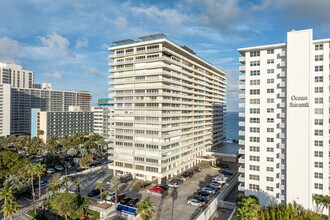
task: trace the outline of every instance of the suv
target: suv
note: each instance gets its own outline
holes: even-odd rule
[[[94,197],[100,194],[100,190],[99,189],[95,189],[91,191],[86,195],[89,197]]]
[[[149,181],[145,181],[141,183],[140,186],[142,188],[144,188],[150,185],[152,183]]]

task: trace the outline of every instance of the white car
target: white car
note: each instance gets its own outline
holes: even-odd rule
[[[65,170],[64,169],[62,166],[58,165],[54,167],[56,168],[55,169],[59,171]]]
[[[168,186],[174,188],[176,188],[180,185],[176,182],[168,182],[167,184]]]
[[[226,182],[228,179],[228,177],[224,177],[220,178],[216,177],[211,179],[213,180],[211,181],[217,182],[221,184],[227,183]]]
[[[50,174],[55,173],[55,169],[53,168],[49,168],[48,170],[47,168],[47,173]]]
[[[203,203],[200,201],[196,199],[191,199],[186,202],[191,205],[200,207],[203,206]]]
[[[205,191],[211,194],[215,194],[217,192],[210,187],[206,187],[208,186],[204,187],[203,186],[202,191]]]

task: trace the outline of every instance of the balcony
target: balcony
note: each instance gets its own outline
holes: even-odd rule
[[[244,121],[240,121],[239,124],[240,127],[245,127],[245,122]]]
[[[244,82],[246,78],[246,76],[244,75],[240,75],[239,78],[239,80]]]
[[[239,112],[239,117],[245,117],[245,112]]]
[[[239,89],[241,90],[245,90],[245,85],[239,85]]]
[[[280,123],[279,122],[278,127],[284,129],[285,127],[285,123]]]
[[[244,148],[240,148],[238,151],[239,154],[245,154],[245,149]]]
[[[245,178],[244,174],[242,174],[238,177],[238,181],[241,182],[245,182]]]
[[[244,173],[245,171],[245,167],[246,166],[243,165],[239,166],[238,171],[240,173]]]
[[[241,99],[245,99],[246,95],[243,93],[241,94],[239,94],[239,98]]]
[[[281,184],[280,187],[281,190],[285,190],[285,185]]]
[[[286,55],[286,51],[282,51],[279,53],[279,57],[285,57]]]
[[[281,61],[281,63],[279,65],[280,68],[285,68],[286,66],[286,62],[285,61]]]
[[[245,145],[245,140],[241,139],[240,139],[238,143],[240,145]]]
[[[246,67],[244,66],[240,66],[239,69],[240,72],[245,73]]]
[[[278,116],[278,118],[285,118],[285,116],[286,118],[285,113],[279,113]]]
[[[285,88],[286,86],[285,82],[280,82],[278,85],[279,88]]]
[[[281,144],[278,146],[282,149],[285,149],[285,144]]]
[[[277,105],[279,106],[277,107],[281,108],[285,108],[286,106],[284,102],[281,103]]]
[[[283,70],[278,74],[280,78],[282,78],[286,77],[286,72]]]
[[[239,130],[239,136],[245,136],[245,130]]]
[[[246,60],[246,57],[239,57],[239,61],[241,64],[245,64]]]
[[[239,108],[245,108],[245,103],[239,103]]]
[[[285,134],[284,133],[280,133],[276,136],[279,138],[284,139],[285,138]]]
[[[241,182],[238,186],[238,191],[244,191],[245,189],[244,182]]]
[[[245,158],[246,157],[242,156],[238,159],[238,163],[243,164],[245,164]]]
[[[279,98],[285,98],[286,96],[285,92],[280,92],[278,95]]]

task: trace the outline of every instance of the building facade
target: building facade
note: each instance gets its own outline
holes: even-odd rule
[[[79,106],[70,106],[68,111],[42,111],[39,109],[32,109],[31,114],[31,137],[35,137],[37,136],[42,139],[46,143],[50,137],[63,137],[73,135],[77,133],[93,133],[93,113],[89,111],[82,111]]]
[[[39,108],[43,111],[68,111],[70,106],[75,105],[80,106],[83,111],[90,111],[91,93],[85,92],[64,91],[47,89],[21,88],[9,88],[10,84],[0,84],[0,88],[8,88],[6,89],[2,89],[0,93],[0,100],[7,102],[5,110],[1,110],[2,113],[7,115],[2,122],[0,119],[0,126],[7,131],[5,136],[8,135],[8,130],[11,135],[31,135],[31,109],[35,108]],[[8,115],[8,109],[10,109],[10,114]],[[8,124],[8,119],[11,122]]]
[[[246,195],[257,195],[261,204],[265,205],[278,202],[287,203],[295,201],[309,209],[313,208],[312,195],[316,194],[329,195],[329,51],[330,39],[314,40],[312,30],[297,31],[293,30],[287,33],[287,43],[244,48],[237,50],[241,53],[240,62],[244,65],[239,68],[243,74],[240,78],[241,84],[239,89],[243,92],[239,95],[242,100],[240,107],[243,111],[239,115],[244,119],[239,123],[242,128],[240,134],[245,138],[239,141],[244,147],[239,151],[242,155],[239,161],[243,165],[238,169],[241,172],[239,190],[244,190]]]
[[[192,50],[184,46],[179,46],[170,41],[162,34],[139,37],[139,43],[132,40],[125,40],[114,42],[115,46],[108,48],[114,53],[108,57],[112,60],[108,64],[113,67],[109,69],[110,86],[109,90],[114,98],[114,140],[113,145],[114,151],[113,164],[108,167],[114,170],[132,174],[134,178],[151,180],[158,179],[159,182],[165,179],[170,178],[199,163],[198,157],[203,155],[213,147],[221,146],[225,139],[224,132],[224,112],[226,100],[226,73],[198,57]]]
[[[10,135],[10,121],[11,107],[11,103],[10,99],[11,95],[11,89],[10,84],[0,84],[0,137],[6,136]]]
[[[34,80],[34,73],[31,71],[27,70],[23,70],[22,66],[11,63],[6,63],[0,62],[0,84],[9,84],[14,88],[33,88]]]

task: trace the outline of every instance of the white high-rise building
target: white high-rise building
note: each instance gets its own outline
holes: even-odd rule
[[[6,63],[0,62],[0,84],[10,84],[12,88],[31,88],[33,87],[34,79],[34,75],[33,71],[25,70],[22,69],[22,66],[16,64],[10,63]]]
[[[329,51],[330,39],[314,40],[312,30],[297,31],[293,30],[287,33],[287,43],[244,48],[237,50],[241,53],[240,62],[244,65],[239,68],[244,75],[240,76],[240,90],[244,92],[239,95],[243,102],[239,105],[244,111],[239,114],[244,120],[239,124],[242,128],[239,134],[245,137],[240,143],[245,147],[239,151],[243,154],[239,160],[242,164],[239,170],[241,172],[239,189],[244,190],[246,195],[258,195],[261,204],[266,205],[272,202],[280,202],[287,203],[295,201],[309,209],[313,209],[312,198],[313,194],[329,195]]]
[[[179,46],[170,41],[162,34],[139,37],[139,41],[125,40],[114,42],[114,46],[109,48],[113,53],[110,57],[110,71],[110,90],[114,98],[114,163],[108,168],[126,173],[131,173],[134,178],[152,180],[157,178],[159,182],[163,179],[170,178],[199,163],[199,157],[204,155],[213,147],[222,145],[225,139],[224,132],[224,114],[226,90],[226,73],[198,57],[192,50],[185,46]]]

